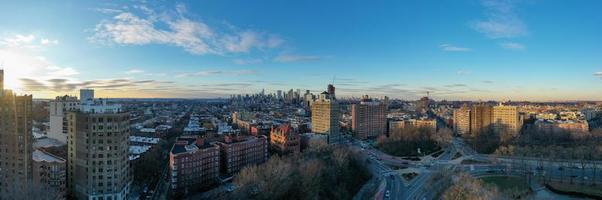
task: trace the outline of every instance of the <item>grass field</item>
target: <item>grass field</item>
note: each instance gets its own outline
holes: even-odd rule
[[[518,193],[522,193],[527,192],[530,190],[529,186],[524,178],[507,176],[494,176],[490,177],[484,177],[480,179],[487,185],[492,185],[498,188],[501,192],[505,193],[507,192]]]

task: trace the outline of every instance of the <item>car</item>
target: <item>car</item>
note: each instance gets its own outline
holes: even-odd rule
[[[385,194],[385,197],[388,197],[386,198],[390,197],[390,192],[388,189]]]

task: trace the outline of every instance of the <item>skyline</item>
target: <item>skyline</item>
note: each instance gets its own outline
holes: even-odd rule
[[[204,98],[225,97],[235,94],[294,89],[308,89],[314,92],[322,91],[334,80],[338,96],[388,96],[405,99],[417,99],[428,91],[434,99],[461,100],[565,101],[572,100],[602,100],[602,87],[594,87],[602,82],[602,27],[602,17],[595,12],[602,2],[592,1],[567,6],[560,1],[475,1],[456,2],[395,2],[364,4],[357,0],[344,4],[333,2],[310,3],[269,1],[260,5],[243,1],[221,2],[217,1],[193,2],[150,2],[135,1],[124,4],[85,2],[71,2],[60,5],[34,1],[12,2],[0,14],[0,24],[0,61],[5,71],[6,87],[21,93],[33,94],[34,98],[47,98],[67,94],[75,95],[82,88],[96,88],[99,97],[134,98]]]

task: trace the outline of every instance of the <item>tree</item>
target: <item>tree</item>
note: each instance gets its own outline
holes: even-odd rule
[[[481,181],[472,177],[468,174],[464,173],[460,173],[455,176],[451,178],[454,184],[445,191],[442,196],[442,199],[447,200],[488,200],[500,198],[500,195],[496,188],[491,188],[485,187]]]

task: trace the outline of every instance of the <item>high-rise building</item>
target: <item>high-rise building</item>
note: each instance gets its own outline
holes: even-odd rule
[[[426,97],[422,97],[417,103],[417,111],[419,112],[423,112],[428,111],[429,107],[430,107],[430,103],[431,101],[427,95]]]
[[[386,133],[387,125],[386,112],[386,106],[384,103],[376,101],[372,99],[366,95],[361,98],[361,101],[357,104],[352,104],[352,129],[356,137],[363,139],[369,138],[373,138],[377,137]]]
[[[491,129],[492,120],[493,114],[493,110],[492,106],[487,105],[483,104],[479,104],[477,105],[473,105],[470,112],[470,130],[471,136],[475,137],[476,136],[480,133],[487,130]]]
[[[322,134],[327,135],[327,139],[328,143],[338,143],[341,139],[340,126],[339,122],[341,117],[340,106],[331,94],[327,92],[323,92],[315,102],[314,101],[311,107],[312,113],[311,121],[312,119],[312,132],[318,134]],[[329,84],[329,91],[331,86],[333,88],[335,87]]]
[[[80,98],[81,104],[92,103],[94,100],[94,90],[90,89],[80,89]]]
[[[460,108],[454,110],[453,113],[453,129],[455,133],[462,135],[470,134],[471,122],[471,118],[470,114],[471,112],[469,107],[465,105]]]
[[[35,150],[32,155],[33,165],[32,169],[34,189],[36,196],[31,199],[46,199],[51,200],[58,199],[62,199],[66,193],[66,172],[67,164],[65,159],[41,150]]]
[[[492,126],[493,130],[497,133],[508,133],[514,135],[518,134],[522,126],[522,122],[519,119],[519,114],[517,106],[508,106],[501,104],[493,107],[492,118]]]
[[[69,96],[65,95],[65,96],[56,97],[55,100],[50,101],[49,106],[49,115],[50,129],[47,135],[47,137],[55,139],[65,144],[67,143],[67,121],[65,117],[67,112],[79,110],[80,106],[80,102],[77,97]]]
[[[267,137],[263,135],[257,137],[253,136],[225,136],[223,142],[217,142],[220,148],[221,161],[220,166],[224,174],[233,175],[242,169],[247,166],[259,164],[266,162],[268,158],[268,144]]]
[[[2,81],[4,72],[0,69],[0,86],[2,90],[0,97],[0,199],[29,199],[28,195],[31,188],[32,176],[32,146],[33,142],[32,135],[32,95],[19,96],[8,90],[4,90]]]
[[[130,134],[129,113],[121,111],[121,105],[113,104],[108,104],[106,100],[97,101],[92,99],[81,105],[80,111],[72,111],[67,114],[68,126],[68,167],[67,180],[69,192],[77,199],[126,199],[129,193],[132,180],[130,165],[128,155],[128,139]]]
[[[219,172],[220,168],[220,157],[219,146],[215,144],[210,144],[206,141],[198,136],[184,136],[178,138],[175,143],[170,152],[169,170],[171,189],[175,192],[185,194],[194,192],[200,189],[212,186],[218,183]]]
[[[300,134],[293,129],[289,124],[283,124],[276,128],[272,128],[270,132],[270,141],[271,147],[277,151],[282,154],[289,153],[296,153],[300,152],[301,143],[301,139]]]
[[[329,84],[327,88],[327,91],[332,99],[336,99],[335,89],[334,85],[330,84]]]

